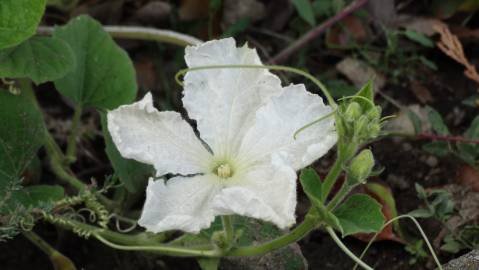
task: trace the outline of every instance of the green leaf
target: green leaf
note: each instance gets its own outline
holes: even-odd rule
[[[443,157],[449,154],[450,152],[450,148],[448,142],[442,141],[435,141],[423,145],[422,148],[425,151],[431,154],[439,157]]]
[[[425,106],[428,116],[428,118],[434,131],[441,135],[449,135],[450,133],[441,115],[433,108],[429,106]]]
[[[120,105],[133,102],[136,95],[137,89],[134,67],[127,53],[115,43],[98,22],[87,16],[80,16],[70,21],[67,25],[55,29],[53,36],[61,39],[67,42],[73,50],[76,60],[76,67],[64,77],[54,82],[58,91],[69,98],[75,103],[84,107],[89,106],[102,109],[114,109]]]
[[[46,2],[45,0],[0,0],[0,49],[12,47],[24,41],[34,34],[43,14],[45,10]]]
[[[316,25],[316,21],[313,8],[310,1],[308,0],[293,0],[293,4],[295,7],[300,17],[310,24],[311,26],[315,26]]]
[[[432,70],[437,71],[438,69],[437,65],[431,60],[430,60],[424,56],[422,55],[418,57],[420,58],[419,59],[423,65],[424,65]]]
[[[475,108],[478,107],[479,101],[479,95],[477,94],[475,94],[471,96],[462,101],[462,104],[467,105],[467,106]]]
[[[13,48],[7,49],[0,51],[0,77],[7,78],[31,78],[37,84],[62,78],[65,74],[73,69],[75,65],[75,59],[70,46],[60,39],[47,37],[34,37]]]
[[[406,37],[411,40],[425,47],[432,48],[434,47],[434,43],[432,40],[422,33],[412,30],[407,30],[403,32]]]
[[[374,92],[373,81],[371,78],[356,94],[356,96],[360,96],[365,98],[371,101],[372,103],[374,100]],[[360,104],[362,109],[366,112],[370,110],[372,106],[372,104],[364,100],[357,98],[358,99],[354,99],[354,101]]]
[[[422,129],[422,122],[418,115],[412,110],[410,109],[409,108],[406,112],[408,117],[411,121],[413,125],[415,134],[417,134],[421,133]]]
[[[350,197],[333,212],[338,219],[343,231],[343,237],[349,235],[357,233],[372,233],[377,232],[382,228],[385,219],[382,213],[380,204],[368,195],[361,194],[357,194]]]
[[[36,185],[34,186],[29,186],[24,188],[16,193],[14,196],[15,200],[20,203],[27,208],[30,207],[34,207],[42,203],[45,203],[57,201],[64,197],[64,191],[63,187],[56,185]]]
[[[240,19],[226,29],[221,36],[224,38],[229,37],[234,37],[243,32],[247,29],[250,24],[250,20],[247,18],[240,18]]]
[[[105,145],[105,150],[110,161],[114,169],[115,174],[118,176],[121,182],[130,193],[144,192],[147,182],[149,177],[153,175],[153,167],[149,165],[144,164],[131,159],[126,159],[122,157],[115,145],[107,128],[106,115],[102,112],[101,117],[102,130],[104,135]]]
[[[220,260],[220,258],[198,258],[197,261],[199,265],[202,270],[217,270],[219,266]]]
[[[458,143],[457,145],[459,152],[459,156],[467,162],[473,165],[474,165],[475,161],[479,156],[479,145],[477,144]],[[468,139],[479,139],[479,116],[476,116],[471,123],[470,127],[468,128],[464,134],[464,137]]]
[[[6,90],[0,89],[0,191],[12,182],[17,181],[40,147],[43,143],[45,131],[41,112],[40,112],[30,96],[24,91],[19,95],[13,95]]]
[[[308,197],[311,201],[321,201],[321,194],[322,184],[321,180],[319,176],[314,169],[310,168],[306,168],[301,171],[300,176],[300,181],[302,185],[304,191]]]

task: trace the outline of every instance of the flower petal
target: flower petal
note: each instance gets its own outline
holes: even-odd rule
[[[252,123],[255,111],[273,95],[281,93],[281,84],[280,79],[265,69],[237,68],[225,68],[221,69],[212,69],[188,72],[184,78],[185,84],[183,102],[184,106],[188,112],[189,117],[197,121],[198,129],[202,138],[211,148],[217,157],[236,153],[244,133]],[[198,46],[186,48],[185,60],[189,67],[217,65],[262,65],[256,50],[244,46],[238,49],[233,38],[226,39],[210,41]]]
[[[296,173],[291,167],[277,164],[273,165],[264,164],[260,166],[256,166],[250,170],[224,182],[229,186],[225,188],[213,199],[213,208],[216,214],[221,215],[225,215],[236,214],[260,219],[274,223],[281,229],[287,228],[295,223],[296,191]]]
[[[324,104],[320,96],[307,92],[303,84],[298,85],[291,85],[284,88],[282,94],[271,98],[271,101],[257,111],[255,123],[246,134],[240,148],[240,155],[239,159],[243,162],[259,161],[268,162],[273,158],[282,158],[288,161],[291,166],[296,170],[306,167],[326,153],[337,142],[337,135],[334,126],[334,117],[332,116],[303,130],[294,138],[295,132],[306,125],[331,113],[333,108]]]
[[[192,177],[175,177],[167,181],[161,180],[154,181],[150,179],[147,189],[146,200],[141,217],[138,222],[139,225],[144,227],[149,231],[156,233],[169,230],[180,230],[192,233],[198,233],[201,229],[208,228],[214,219],[214,214],[211,208],[211,201],[220,188],[217,180],[212,174],[207,175],[200,175]]]
[[[183,119],[179,113],[173,112],[158,112],[153,106],[152,97],[149,92],[141,101],[128,105],[124,105],[112,111],[108,112],[108,128],[115,144],[123,157],[134,159],[141,162],[153,165],[157,171],[157,175],[162,175],[166,173],[183,174],[192,174],[206,172],[211,155],[196,136],[190,125]]]

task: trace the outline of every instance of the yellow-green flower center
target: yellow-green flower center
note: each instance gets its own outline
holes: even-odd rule
[[[214,173],[220,177],[221,178],[228,178],[232,176],[233,172],[232,168],[231,167],[228,163],[222,163],[214,169]]]

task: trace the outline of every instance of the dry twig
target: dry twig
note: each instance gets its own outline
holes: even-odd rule
[[[465,67],[465,71],[464,72],[465,76],[479,84],[479,75],[474,65],[469,62],[466,57],[462,45],[457,36],[451,33],[447,25],[441,23],[434,26],[435,31],[440,34],[440,40],[437,45],[444,53]]]

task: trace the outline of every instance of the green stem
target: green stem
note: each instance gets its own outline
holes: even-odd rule
[[[312,210],[310,209],[303,222],[296,227],[288,233],[268,242],[254,246],[250,246],[235,248],[225,255],[234,257],[241,256],[248,256],[261,255],[281,248],[298,241],[311,231],[317,227],[318,223],[317,217],[310,214]]]
[[[162,30],[158,29],[141,27],[129,26],[103,26],[103,29],[110,34],[113,38],[144,40],[168,43],[184,47],[190,45],[194,45],[202,43],[202,40],[195,38],[195,37],[180,33],[169,30]],[[42,26],[37,28],[37,33],[43,35],[50,35],[54,32],[54,27]]]
[[[336,206],[342,202],[345,197],[349,194],[356,185],[349,185],[347,181],[344,181],[344,182],[340,189],[334,196],[331,200],[326,206],[329,211],[333,211],[336,207]]]
[[[72,120],[71,132],[68,138],[67,143],[66,155],[68,163],[72,163],[76,161],[76,151],[77,139],[80,135],[80,126],[82,111],[82,106],[78,104],[75,108],[74,114]]]
[[[226,244],[226,248],[229,249],[231,247],[234,237],[234,229],[232,220],[232,216],[222,216],[221,219],[222,219],[223,229],[224,231]]]
[[[41,250],[49,257],[53,255],[54,253],[58,252],[49,244],[39,236],[35,233],[32,231],[22,231],[22,235],[26,238]]]
[[[374,270],[373,268],[369,266],[360,259],[345,246],[335,233],[333,228],[328,226],[327,228],[326,226],[326,231],[328,232],[331,237],[344,253],[347,255],[359,265],[365,269],[368,270]]]
[[[338,151],[338,156],[328,174],[322,184],[321,191],[321,202],[324,203],[327,199],[327,198],[333,187],[337,179],[342,171],[343,159],[340,153]]]
[[[161,243],[164,239],[164,233],[159,236],[146,233],[141,233],[134,235],[122,234],[105,229],[71,220],[67,222],[58,223],[58,225],[70,230],[75,230],[84,231],[93,236],[98,240],[106,245],[116,249],[132,251],[142,251],[159,253],[165,255],[181,257],[217,257],[221,256],[221,251],[213,249],[212,247],[203,249],[195,249],[176,246]]]

